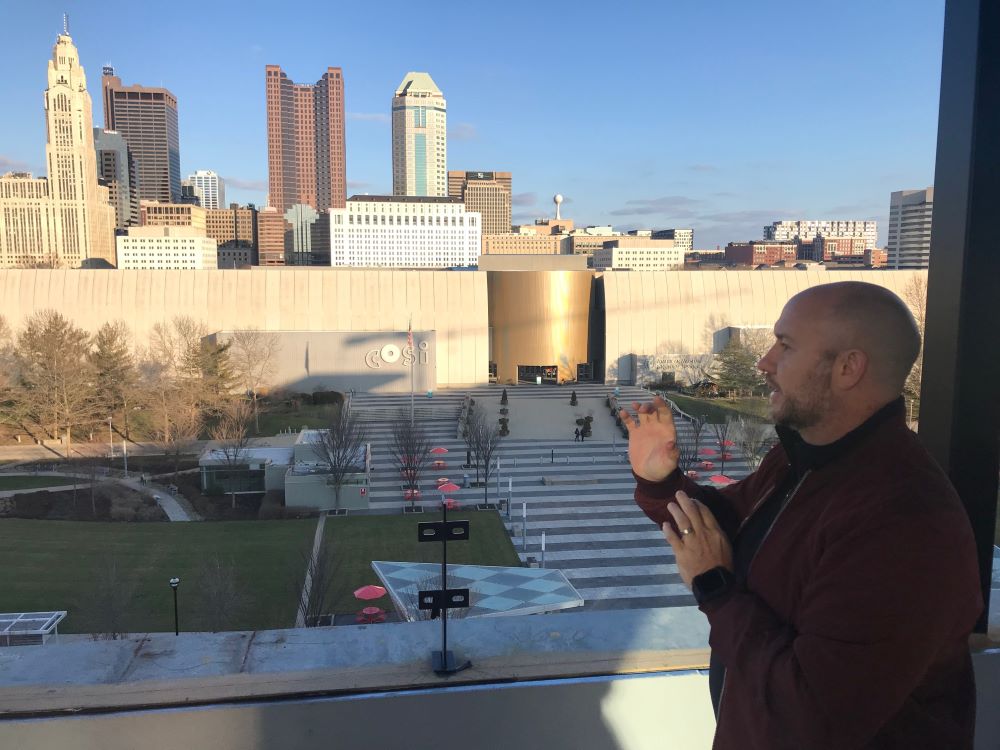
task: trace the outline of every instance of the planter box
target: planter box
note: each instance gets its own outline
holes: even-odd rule
[[[423,506],[405,506],[403,510],[404,514],[409,513],[423,513],[424,511]]]

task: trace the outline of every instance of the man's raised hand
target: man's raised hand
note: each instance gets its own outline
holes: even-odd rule
[[[623,421],[629,433],[629,457],[631,466],[636,475],[648,481],[658,482],[664,479],[677,468],[680,451],[678,447],[676,430],[671,409],[661,397],[655,397],[652,403],[641,405],[633,403],[633,413],[625,409]]]

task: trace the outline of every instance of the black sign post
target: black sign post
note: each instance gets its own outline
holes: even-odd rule
[[[418,542],[440,541],[442,545],[441,588],[437,590],[418,591],[418,609],[423,610],[431,610],[431,620],[440,615],[442,623],[442,649],[432,653],[432,670],[439,675],[453,674],[471,666],[471,661],[467,660],[460,664],[452,652],[448,650],[447,637],[448,609],[453,608],[466,608],[470,606],[469,589],[448,589],[447,568],[447,541],[468,541],[470,526],[468,520],[447,521],[447,505],[442,502],[442,522],[422,522],[418,524]]]

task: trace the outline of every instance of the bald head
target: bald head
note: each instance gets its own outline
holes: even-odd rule
[[[901,394],[906,379],[920,351],[921,341],[919,330],[913,315],[903,300],[886,288],[873,284],[854,281],[846,281],[812,287],[794,296],[789,303],[803,303],[812,313],[825,318],[825,329],[831,353],[858,348],[867,355],[874,383],[893,395]]]

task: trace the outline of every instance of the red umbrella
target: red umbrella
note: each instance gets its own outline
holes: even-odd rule
[[[708,456],[712,456],[717,455],[717,451],[711,448],[701,448],[698,452],[699,455]]]
[[[386,594],[386,589],[377,585],[366,585],[354,591],[354,595],[357,599],[364,600],[372,600],[380,598]]]
[[[443,493],[448,493],[456,491],[461,489],[458,485],[448,482],[437,487],[438,490]]]
[[[736,481],[724,475],[718,474],[710,477],[710,481],[716,484],[729,484],[734,483]]]
[[[727,439],[728,440],[722,440],[720,444],[724,447],[731,447],[735,445],[736,444],[732,441]]]
[[[449,450],[443,447],[435,447],[430,450],[430,453],[438,455],[448,454]]]

